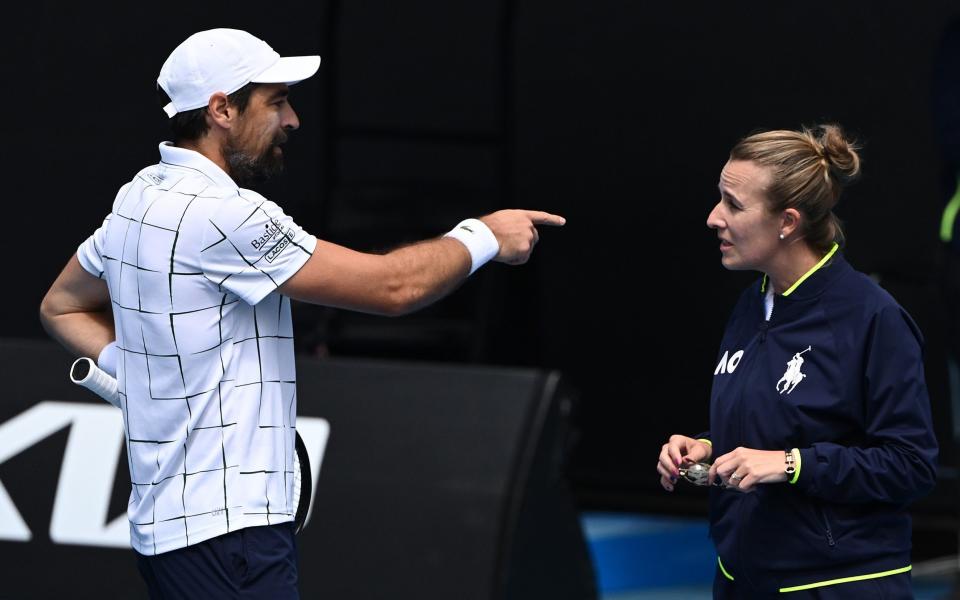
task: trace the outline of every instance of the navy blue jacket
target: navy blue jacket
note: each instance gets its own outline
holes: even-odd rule
[[[775,296],[771,320],[765,321],[763,279],[745,290],[734,310],[722,341],[711,396],[709,437],[715,458],[740,447],[769,450],[801,449],[801,469],[795,483],[759,484],[753,494],[715,488],[711,490],[711,534],[726,573],[746,589],[769,591],[903,569],[910,565],[911,523],[905,506],[934,488],[937,450],[922,362],[922,335],[911,318],[886,291],[854,269],[838,253],[829,264],[815,271],[788,295]]]

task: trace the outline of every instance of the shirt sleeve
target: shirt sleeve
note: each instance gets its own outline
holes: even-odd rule
[[[109,213],[100,227],[79,246],[76,253],[81,266],[89,273],[99,278],[103,278],[104,267],[103,266],[103,254],[104,242],[107,229],[111,216]]]
[[[303,230],[274,203],[253,192],[244,189],[240,195],[226,199],[210,216],[204,230],[204,239],[200,259],[202,271],[207,278],[238,296],[253,306],[275,290],[302,267],[310,257],[316,246],[316,238]]]
[[[800,450],[803,469],[795,484],[809,495],[847,503],[884,502],[904,505],[930,492],[935,484],[938,447],[933,429],[929,398],[924,375],[920,331],[908,315],[899,306],[889,306],[875,315],[866,343],[865,366],[863,374],[865,421],[863,441],[855,446],[846,446],[834,443],[816,443]]]

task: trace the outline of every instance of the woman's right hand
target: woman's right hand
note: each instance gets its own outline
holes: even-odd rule
[[[679,467],[685,463],[694,463],[708,461],[712,452],[710,444],[683,435],[672,435],[662,447],[657,466],[657,471],[660,476],[661,486],[666,490],[672,492],[679,475]]]

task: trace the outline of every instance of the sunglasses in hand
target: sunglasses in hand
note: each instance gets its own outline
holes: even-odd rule
[[[699,486],[706,486],[710,485],[708,482],[710,465],[706,463],[693,463],[685,466],[682,466],[678,469],[680,476],[689,482]],[[725,487],[725,485],[718,476],[712,485],[719,487]]]

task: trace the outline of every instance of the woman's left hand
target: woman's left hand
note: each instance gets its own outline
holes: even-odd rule
[[[715,459],[710,469],[708,481],[712,484],[717,476],[728,488],[743,492],[749,492],[754,491],[756,484],[785,482],[787,478],[785,468],[784,451],[778,450],[769,451],[738,447],[738,448]]]

